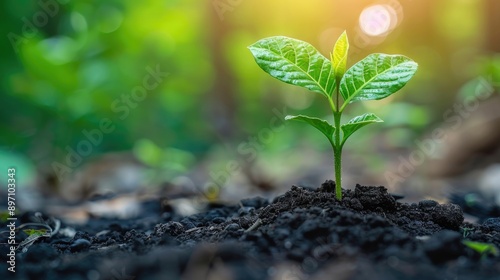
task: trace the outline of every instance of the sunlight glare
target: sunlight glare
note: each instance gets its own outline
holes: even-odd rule
[[[359,19],[359,24],[362,31],[366,34],[370,36],[379,36],[384,35],[395,27],[398,19],[397,18],[396,12],[391,6],[387,5],[373,5],[364,9],[361,13]]]

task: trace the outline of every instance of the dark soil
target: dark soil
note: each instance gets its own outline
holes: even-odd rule
[[[31,246],[27,252],[17,252],[16,274],[7,271],[6,246],[2,246],[0,270],[0,279],[217,279],[371,279],[500,279],[500,257],[489,254],[481,254],[463,244],[464,239],[493,244],[500,249],[500,219],[486,219],[482,225],[464,223],[462,209],[454,204],[440,204],[430,199],[411,204],[399,202],[382,187],[356,186],[355,190],[344,190],[342,202],[336,201],[333,194],[323,190],[333,188],[334,183],[328,180],[318,189],[295,187],[270,202],[261,198],[246,199],[233,206],[213,205],[204,213],[182,218],[170,208],[161,210],[160,200],[145,202],[143,206],[150,210],[140,218],[129,220],[91,219],[85,226],[73,226],[78,232],[71,238],[59,233],[52,237],[39,240]],[[27,213],[17,222],[28,222],[33,213]],[[17,237],[21,242],[25,237],[20,231]],[[1,243],[7,243],[3,235]]]

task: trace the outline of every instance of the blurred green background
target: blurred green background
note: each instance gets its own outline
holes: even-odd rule
[[[0,166],[17,166],[20,183],[37,184],[40,173],[54,171],[68,176],[87,162],[109,153],[130,153],[155,171],[151,178],[155,183],[170,181],[186,174],[196,185],[203,186],[212,181],[221,186],[242,184],[259,185],[265,189],[266,181],[279,185],[302,181],[317,183],[333,177],[332,155],[327,141],[313,129],[299,124],[285,124],[274,120],[284,111],[289,114],[302,113],[320,117],[329,114],[328,106],[320,95],[276,81],[258,68],[246,46],[264,37],[282,35],[308,41],[326,56],[343,30],[347,30],[351,43],[349,66],[372,52],[397,53],[407,55],[419,63],[419,71],[404,89],[386,100],[360,103],[352,107],[344,118],[369,111],[376,113],[387,122],[363,129],[345,148],[345,186],[355,183],[384,184],[382,173],[391,166],[390,153],[412,148],[416,138],[443,121],[443,113],[457,97],[460,88],[468,81],[482,75],[500,73],[500,59],[494,54],[500,50],[498,0],[449,0],[311,1],[215,0],[205,1],[149,0],[145,1],[91,0],[74,1],[66,0],[10,0],[1,2],[1,55]],[[73,158],[74,167],[67,164],[69,149],[80,150],[81,161]],[[245,180],[233,179],[233,169],[245,174]],[[67,171],[55,162],[71,168]]]

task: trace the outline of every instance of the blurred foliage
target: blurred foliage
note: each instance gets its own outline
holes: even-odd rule
[[[183,173],[204,157],[210,159],[216,150],[226,154],[221,161],[242,156],[244,162],[251,162],[248,155],[238,152],[238,146],[271,125],[275,109],[291,114],[299,112],[319,116],[326,115],[328,110],[315,94],[274,81],[258,69],[246,47],[261,38],[276,35],[284,35],[311,42],[327,57],[335,39],[345,29],[352,40],[351,63],[372,52],[397,53],[408,55],[421,65],[414,80],[399,93],[384,101],[368,102],[369,110],[381,116],[388,123],[369,129],[346,147],[377,158],[372,135],[378,128],[392,147],[407,146],[431,124],[442,122],[441,113],[454,99],[459,88],[466,82],[488,71],[496,81],[500,81],[500,60],[498,55],[493,58],[483,43],[486,36],[484,1],[395,1],[324,1],[316,0],[291,4],[287,1],[238,1],[150,0],[146,1],[90,0],[73,1],[63,0],[10,0],[2,2],[0,30],[6,39],[1,41],[0,91],[3,107],[0,111],[0,156],[2,164],[19,165],[11,158],[37,166],[49,166],[53,161],[64,162],[68,147],[75,149],[88,138],[84,132],[99,129],[104,118],[111,120],[113,131],[102,134],[102,140],[92,144],[88,157],[112,151],[133,150],[143,162],[163,172]],[[302,148],[302,143],[310,143],[320,151],[327,150],[318,134],[307,128],[288,124],[268,141],[259,142],[258,154],[264,158],[280,157],[286,150]],[[359,28],[359,13],[372,4],[383,4],[393,15],[390,31],[381,36],[369,37]],[[151,69],[159,69],[167,75],[139,101],[126,101],[151,73]],[[285,162],[291,168],[300,168],[300,157],[294,157],[297,162]],[[354,115],[366,109],[356,106],[347,114]],[[29,164],[23,163],[21,167],[33,176]]]
[[[146,178],[150,185],[157,185],[163,182],[168,182],[175,178],[178,175],[187,173],[191,167],[195,164],[195,160],[192,154],[183,150],[172,148],[170,147],[163,149],[159,147],[149,139],[141,139],[136,142],[133,148],[134,155],[143,163],[149,167],[149,171]]]
[[[494,256],[498,256],[499,255],[498,250],[494,244],[479,242],[465,240],[464,242],[463,240],[463,244],[477,252],[482,256],[485,256],[490,254]]]

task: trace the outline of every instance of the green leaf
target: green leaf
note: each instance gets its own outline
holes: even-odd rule
[[[404,86],[416,72],[418,65],[411,59],[401,55],[371,54],[348,69],[340,82],[340,92],[345,101],[341,110],[350,102],[362,100],[377,100],[382,99],[396,92]]]
[[[355,117],[345,124],[340,126],[342,127],[341,128],[343,133],[343,139],[342,144],[356,131],[365,126],[371,123],[379,122],[383,122],[384,121],[375,115],[376,114],[371,113],[367,113],[362,115],[358,116]]]
[[[281,81],[306,88],[314,92],[320,93],[330,98],[335,89],[334,72],[330,61],[321,54],[310,44],[302,41],[282,36],[279,36],[262,39],[249,47],[259,67],[272,76]]]
[[[46,234],[47,230],[45,229],[24,229],[23,231],[27,234],[29,235],[27,236],[35,235],[39,235],[41,236]]]
[[[325,135],[333,145],[333,139],[332,141],[333,134],[335,131],[335,127],[326,121],[318,118],[306,116],[304,115],[299,115],[295,116],[289,115],[285,117],[285,120],[295,120],[305,122],[314,127]]]
[[[470,248],[481,254],[491,254],[497,256],[499,255],[498,251],[495,245],[487,243],[477,242],[465,240],[466,241],[462,241],[464,245],[468,246]]]
[[[331,55],[331,61],[333,66],[336,79],[340,81],[346,70],[347,64],[347,57],[349,46],[348,38],[345,30],[341,35],[336,42],[334,46],[333,52]]]

